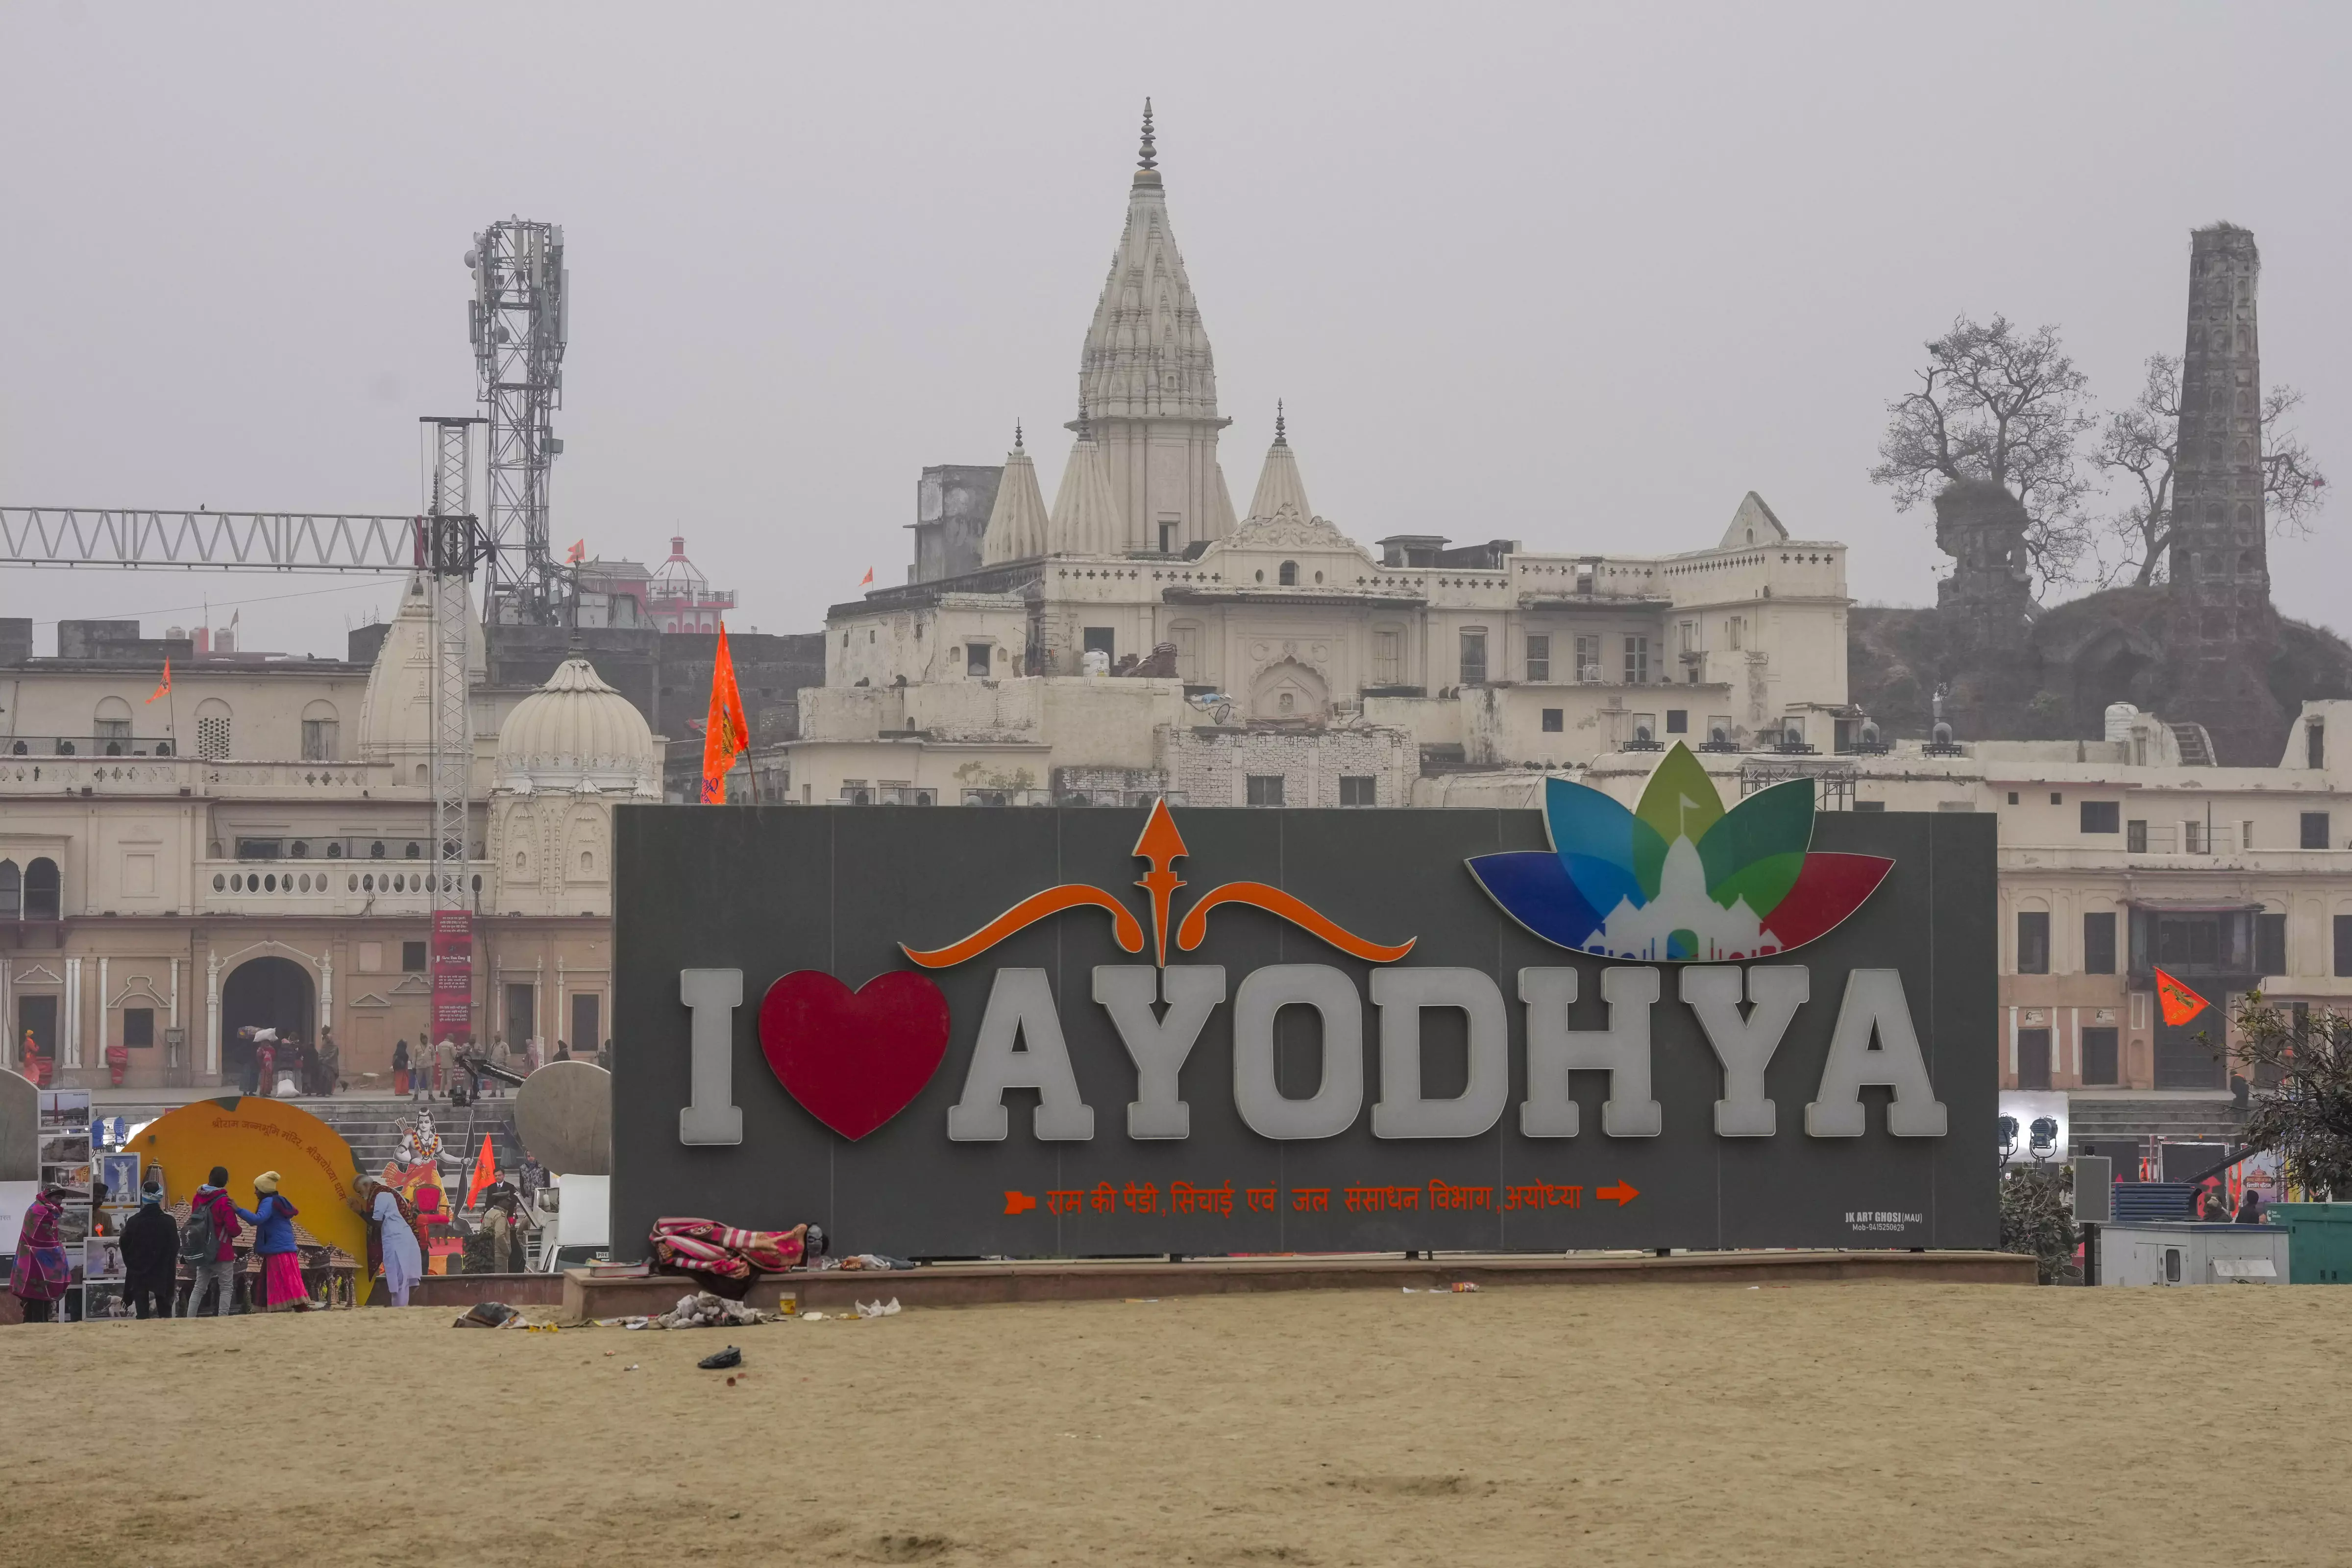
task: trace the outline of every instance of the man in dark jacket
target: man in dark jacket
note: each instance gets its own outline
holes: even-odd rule
[[[122,1226],[120,1242],[127,1279],[126,1289],[138,1318],[173,1317],[179,1241],[178,1225],[163,1205],[162,1189],[151,1185],[142,1191],[140,1210]]]

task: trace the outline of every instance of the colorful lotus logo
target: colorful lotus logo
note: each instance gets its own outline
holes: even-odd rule
[[[1497,905],[1529,931],[1560,947],[1611,958],[1646,962],[1723,962],[1761,957],[1800,947],[1828,932],[1863,904],[1894,865],[1877,857],[1809,852],[1815,812],[1812,780],[1804,777],[1767,787],[1727,812],[1697,757],[1678,742],[1662,759],[1632,813],[1605,793],[1566,780],[1547,778],[1544,814],[1551,851],[1517,851],[1472,858],[1467,867]]]

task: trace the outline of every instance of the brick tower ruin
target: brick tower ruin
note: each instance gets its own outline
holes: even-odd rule
[[[2169,560],[2168,653],[2172,669],[2170,710],[2163,717],[2204,724],[2221,763],[2237,766],[2275,763],[2285,719],[2265,679],[2278,631],[2267,569],[2257,315],[2258,250],[2250,230],[2219,223],[2193,233]]]

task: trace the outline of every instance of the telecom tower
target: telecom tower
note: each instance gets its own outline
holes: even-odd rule
[[[468,304],[468,332],[477,357],[478,393],[488,422],[486,527],[490,552],[482,614],[485,624],[558,625],[565,596],[564,574],[553,556],[550,534],[549,489],[551,465],[563,445],[551,430],[551,414],[562,403],[562,363],[568,336],[568,283],[562,226],[511,217],[479,232],[465,259],[475,279],[475,297]]]

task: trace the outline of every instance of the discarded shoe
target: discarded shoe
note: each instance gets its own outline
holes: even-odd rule
[[[730,1344],[723,1350],[702,1359],[698,1364],[702,1370],[725,1370],[740,1366],[742,1360],[740,1349]]]

